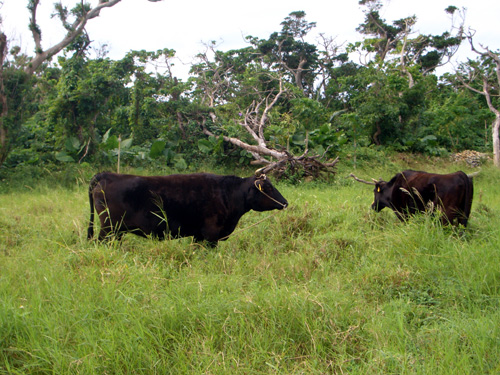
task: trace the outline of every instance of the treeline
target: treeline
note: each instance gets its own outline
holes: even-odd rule
[[[416,17],[412,17],[388,23],[379,16],[379,8],[367,4],[364,23],[357,28],[364,38],[362,42],[338,46],[334,39],[323,35],[314,44],[308,41],[316,23],[306,21],[305,12],[293,12],[281,23],[282,29],[263,39],[247,36],[247,47],[223,52],[213,43],[193,62],[188,80],[180,79],[171,73],[176,51],[168,49],[156,51],[131,51],[121,60],[112,60],[103,53],[98,57],[90,57],[90,39],[83,33],[54,61],[41,66],[34,75],[25,72],[31,58],[20,53],[18,47],[11,48],[3,62],[2,78],[5,100],[1,128],[3,134],[0,163],[4,169],[26,164],[41,165],[88,162],[103,165],[115,164],[118,154],[126,164],[135,165],[161,163],[181,170],[200,160],[246,164],[253,162],[262,164],[289,155],[319,155],[327,159],[357,147],[369,147],[437,155],[469,149],[491,152],[492,138],[491,125],[495,117],[488,104],[498,107],[498,96],[486,97],[481,91],[485,81],[495,90],[494,60],[478,53],[477,60],[464,62],[456,72],[437,77],[436,69],[449,61],[460,45],[473,38],[465,33],[462,25],[452,27],[440,35],[415,34]],[[445,11],[456,18],[460,10],[450,7]],[[362,63],[354,62],[351,56],[361,56]]]

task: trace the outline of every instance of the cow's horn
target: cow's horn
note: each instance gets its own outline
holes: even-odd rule
[[[255,171],[255,176],[259,177],[262,173],[263,175],[263,172],[262,171],[266,168],[264,167],[260,168]]]
[[[371,179],[375,181],[376,182],[371,182],[361,179],[357,177],[356,177],[352,172],[349,176],[356,180],[356,181],[367,184],[371,185],[375,185],[377,181],[373,179]]]

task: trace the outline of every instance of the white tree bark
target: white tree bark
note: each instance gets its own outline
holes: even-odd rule
[[[480,90],[473,87],[470,83],[459,77],[463,85],[470,90],[480,94],[485,97],[489,110],[495,115],[495,119],[492,124],[492,135],[493,157],[493,161],[495,166],[500,168],[500,141],[499,137],[500,119],[500,110],[493,105],[491,98],[493,89],[489,82],[489,77],[485,74],[482,75],[482,89]],[[490,58],[495,65],[495,75],[497,86],[500,85],[500,54],[492,52],[488,47],[482,47],[483,51],[478,50],[473,43],[473,34],[469,34],[467,37],[471,46],[471,49],[476,53],[486,58]]]
[[[494,164],[495,166],[500,168],[500,143],[499,139],[500,117],[498,116],[497,116],[492,126],[493,127],[492,131],[493,143],[493,156]]]

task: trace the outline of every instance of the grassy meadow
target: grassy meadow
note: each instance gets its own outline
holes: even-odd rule
[[[76,178],[71,189],[42,181],[0,193],[0,374],[423,374],[500,374],[500,171],[487,165],[474,180],[474,199],[469,225],[465,230],[441,226],[433,215],[420,215],[402,224],[391,211],[371,212],[372,188],[348,178],[349,167],[343,166],[332,182],[274,183],[291,204],[285,211],[246,213],[231,237],[214,248],[206,248],[188,238],[163,242],[126,235],[121,243],[101,244],[85,240],[89,214],[87,184],[90,174]],[[398,171],[409,167],[443,173],[468,168],[446,162],[411,162],[400,160],[382,166],[364,166],[352,171],[361,178],[389,178]]]

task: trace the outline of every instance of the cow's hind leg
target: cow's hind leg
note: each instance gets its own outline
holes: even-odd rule
[[[109,241],[115,239],[120,241],[124,233],[121,229],[121,225],[118,222],[111,220],[107,214],[101,213],[100,220],[100,229],[98,237],[99,241],[103,242]]]
[[[100,230],[98,238],[100,242],[105,242],[109,241],[113,238],[120,240],[123,235],[123,233],[112,230],[108,227],[104,227]]]
[[[443,224],[460,225],[460,224],[464,226],[465,228],[467,225],[468,219],[464,213],[460,209],[454,208],[450,208],[445,211],[445,212],[443,216]]]
[[[466,227],[468,222],[468,218],[466,214],[463,212],[458,212],[457,217],[458,224],[460,224]]]
[[[452,211],[448,209],[441,212],[441,221],[442,225],[453,225],[455,218],[455,212]]]

